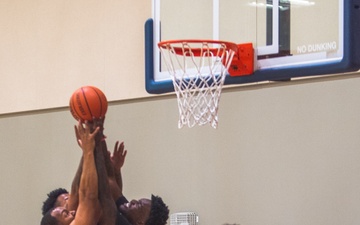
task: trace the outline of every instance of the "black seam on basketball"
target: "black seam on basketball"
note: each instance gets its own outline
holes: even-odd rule
[[[93,114],[90,107],[89,108],[88,100],[87,99],[84,91],[82,87],[81,89],[82,93],[87,107],[89,112],[90,112],[91,117],[91,121],[93,117]]]
[[[73,116],[77,118],[74,119],[79,120],[80,118],[79,114],[80,115],[77,109],[79,108],[75,107],[76,95],[77,94],[73,95],[70,102],[71,104],[71,108],[73,112]]]
[[[99,99],[100,103],[100,115],[104,115],[102,113],[103,108],[101,96],[100,95],[96,89],[91,87],[95,92],[97,95]]]

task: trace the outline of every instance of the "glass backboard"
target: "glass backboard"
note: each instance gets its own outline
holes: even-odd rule
[[[360,17],[359,0],[224,0],[153,0],[153,17],[146,21],[145,27],[146,87],[147,93],[164,93],[173,91],[170,75],[163,63],[157,43],[166,40],[189,39],[209,39],[233,42],[237,44],[244,43],[252,43],[254,47],[254,73],[245,76],[235,77],[227,76],[224,84],[235,84],[256,83],[264,81],[280,81],[289,80],[301,77],[308,77],[357,71],[360,67],[360,45],[358,40],[360,36]]]

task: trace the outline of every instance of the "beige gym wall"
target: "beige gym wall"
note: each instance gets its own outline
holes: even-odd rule
[[[41,0],[24,1],[18,0],[1,0],[0,5],[0,71],[1,75],[0,92],[1,96],[12,96],[3,99],[0,108],[0,114],[40,109],[67,106],[69,97],[74,90],[83,85],[94,85],[105,91],[110,101],[137,98],[147,96],[144,86],[144,21],[151,17],[151,1],[109,0],[100,1],[96,0],[78,0],[74,1],[62,0],[45,1]]]
[[[47,192],[60,186],[69,189],[82,152],[76,144],[73,127],[76,122],[71,116],[66,106],[72,91],[81,85],[85,79],[104,89],[106,94],[111,100],[105,126],[109,149],[113,147],[116,140],[124,141],[128,154],[123,170],[124,192],[129,199],[148,196],[152,193],[161,195],[169,205],[172,213],[182,211],[194,211],[200,215],[200,225],[221,225],[225,223],[248,225],[312,225],[327,224],[358,225],[360,221],[360,162],[360,100],[360,74],[302,81],[229,89],[222,95],[219,112],[219,126],[216,131],[211,126],[177,129],[178,114],[175,96],[141,98],[146,95],[144,88],[144,64],[143,27],[145,20],[151,16],[151,0],[105,1],[30,1],[10,0],[0,2],[0,58],[0,87],[1,92],[0,139],[1,150],[0,165],[0,191],[1,223],[9,225],[28,224],[39,224],[41,217],[40,208]],[[39,94],[39,89],[56,90],[56,105],[41,105],[54,102]],[[48,35],[41,43],[33,35]],[[53,29],[51,35],[41,30],[42,26]],[[136,45],[135,50],[123,41]],[[23,85],[21,91],[11,90],[19,88],[18,83]],[[96,29],[100,29],[104,34],[96,34]],[[65,35],[70,29],[74,34]],[[47,14],[50,20],[43,20]]]

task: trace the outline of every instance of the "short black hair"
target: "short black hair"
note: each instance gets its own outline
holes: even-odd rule
[[[164,225],[166,224],[169,217],[169,211],[168,207],[163,201],[161,197],[152,195],[151,198],[152,203],[151,204],[151,209],[149,217],[146,222],[145,225]]]
[[[42,215],[45,216],[45,215],[50,209],[54,208],[58,197],[59,196],[62,194],[67,194],[69,193],[66,189],[62,188],[58,188],[54,190],[47,194],[48,197],[47,198],[43,203],[42,210]]]
[[[58,222],[56,218],[51,215],[51,211],[52,213],[53,208],[50,209],[44,214],[40,223],[40,225],[58,225]]]

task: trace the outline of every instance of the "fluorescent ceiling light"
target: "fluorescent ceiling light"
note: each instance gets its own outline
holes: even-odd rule
[[[292,6],[311,6],[315,5],[315,2],[307,0],[280,0],[279,3],[286,4],[288,4]],[[251,6],[263,8],[266,7],[272,8],[273,7],[272,4],[263,3],[259,3],[256,1],[252,1],[252,2],[248,4]],[[289,8],[286,5],[284,6],[279,5],[280,10],[285,10]]]

